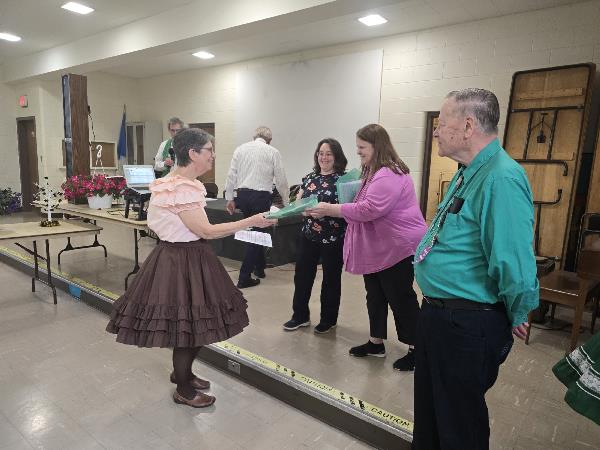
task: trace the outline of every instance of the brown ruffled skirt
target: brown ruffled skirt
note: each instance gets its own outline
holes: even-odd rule
[[[204,240],[190,242],[160,242],[147,258],[128,289],[115,303],[106,330],[117,335],[116,342],[143,347],[197,347],[226,340],[240,333],[249,323],[247,312],[247,303],[241,292],[233,283],[227,272],[208,243]]]

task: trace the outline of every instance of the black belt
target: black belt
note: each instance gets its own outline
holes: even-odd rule
[[[270,191],[258,190],[247,188],[239,188],[235,190],[238,192],[260,192],[271,193]]]
[[[423,301],[434,307],[439,308],[466,310],[488,311],[492,310],[499,311],[504,311],[505,309],[504,304],[500,302],[494,304],[484,303],[463,299],[450,299],[432,298],[423,296]]]

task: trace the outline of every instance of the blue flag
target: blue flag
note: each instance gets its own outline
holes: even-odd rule
[[[124,107],[122,119],[118,142],[117,149],[118,159],[126,158],[127,154],[127,149],[126,126],[126,110],[124,105]]]

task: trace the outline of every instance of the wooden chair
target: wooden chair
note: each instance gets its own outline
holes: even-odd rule
[[[553,312],[556,304],[570,307],[575,309],[570,345],[567,354],[576,348],[585,304],[589,298],[598,296],[597,292],[600,285],[600,251],[584,249],[579,252],[577,272],[557,271],[552,272],[540,278],[540,299],[552,303]],[[529,343],[531,324],[531,312],[525,342]],[[592,327],[595,321],[595,316],[592,321]]]

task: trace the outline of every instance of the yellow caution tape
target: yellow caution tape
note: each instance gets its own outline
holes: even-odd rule
[[[228,342],[220,342],[213,345],[258,364],[263,368],[268,369],[313,389],[331,398],[342,402],[355,409],[371,416],[391,426],[402,429],[404,431],[412,433],[413,429],[413,423],[363,400],[284,366],[259,355],[246,350]],[[114,301],[120,296],[79,278],[53,268],[52,272],[80,286]],[[33,257],[5,247],[0,247],[0,252],[7,254],[17,259],[33,264]]]
[[[269,369],[296,381],[317,391],[331,398],[333,398],[369,415],[374,417],[385,423],[408,432],[412,433],[413,429],[413,423],[407,420],[356,397],[342,391],[273,361],[244,349],[228,342],[220,342],[213,345],[227,351],[243,357],[256,363],[265,368]]]
[[[51,269],[52,273],[74,284],[76,284],[88,290],[103,296],[112,300],[116,300],[119,296],[119,295],[92,284],[82,279],[57,269],[52,266]],[[35,264],[33,256],[19,252],[9,248],[0,246],[0,252],[27,263],[33,265]],[[45,269],[45,263],[44,266],[40,266],[41,269]]]

